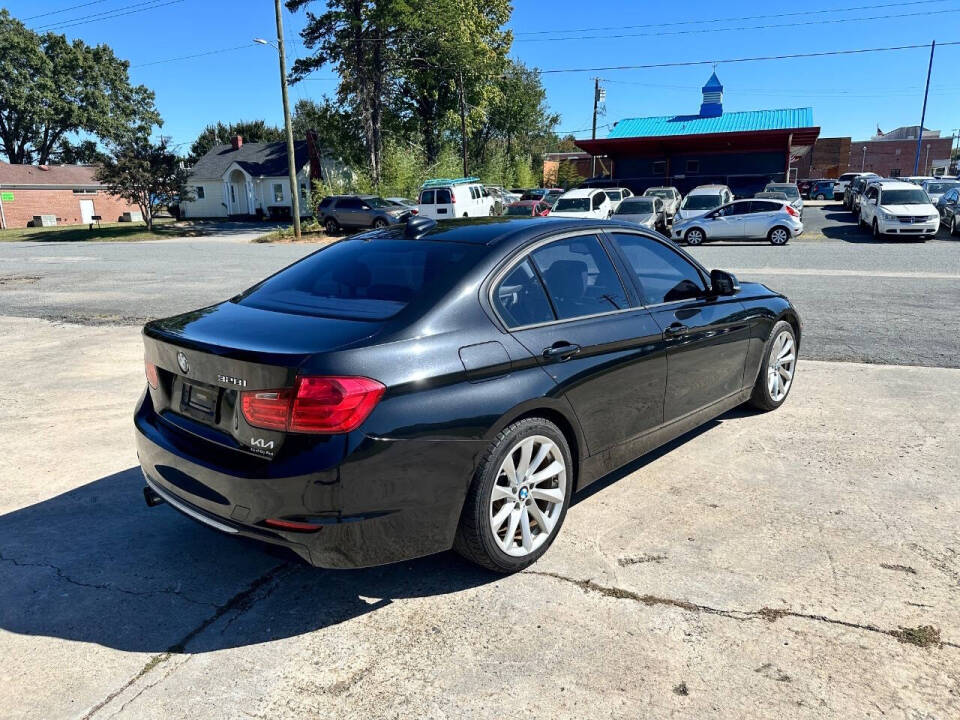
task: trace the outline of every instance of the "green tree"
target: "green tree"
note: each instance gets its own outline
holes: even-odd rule
[[[38,34],[15,19],[5,9],[0,11],[0,149],[11,163],[47,163],[65,138],[74,133],[87,133],[103,140],[118,141],[159,123],[152,91],[141,85],[130,85],[127,62],[117,58],[110,47],[103,45],[92,47],[79,40],[68,42],[65,36],[52,33]]]
[[[64,138],[52,154],[51,159],[54,163],[77,165],[94,165],[102,163],[107,154],[99,146],[96,141],[88,139],[74,143]]]
[[[301,99],[296,103],[292,120],[293,131],[296,138],[304,138],[309,130],[315,131],[320,151],[329,153],[345,163],[353,165],[362,164],[364,159],[364,139],[360,124],[350,111],[340,107],[326,97],[320,102],[309,99]]]
[[[267,125],[264,120],[242,121],[226,124],[219,122],[207,125],[191,146],[188,160],[192,164],[217,145],[229,143],[232,137],[239,135],[243,137],[244,142],[271,142],[285,140],[285,132],[278,127]]]
[[[188,172],[181,166],[179,158],[168,149],[168,140],[163,138],[153,143],[145,133],[125,139],[116,145],[98,170],[97,179],[106,185],[109,193],[138,205],[148,229],[152,230],[155,216],[159,208],[192,199],[187,189]]]

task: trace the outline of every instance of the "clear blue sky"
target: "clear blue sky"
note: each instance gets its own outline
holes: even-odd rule
[[[512,54],[529,65],[549,69],[723,59],[960,40],[960,0],[851,0],[847,12],[827,0],[757,2],[744,0],[655,3],[632,0],[605,0],[599,5],[585,5],[582,0],[516,0],[511,26],[516,35]],[[165,124],[162,132],[187,146],[208,122],[263,118],[278,125],[282,122],[276,51],[249,42],[253,37],[275,38],[273,0],[5,0],[4,6],[21,19],[90,2],[88,6],[26,20],[34,29],[57,22],[91,20],[80,25],[48,28],[93,43],[105,42],[130,63],[132,79],[153,89]],[[919,122],[929,50],[917,49],[871,54],[718,65],[717,72],[725,87],[724,107],[726,111],[811,106],[823,136],[848,135],[858,139],[872,135],[878,123],[883,130]],[[626,117],[697,112],[700,88],[712,70],[707,66],[543,75],[550,107],[562,116],[560,130],[583,130],[591,126],[593,75],[603,77],[608,99],[601,125]],[[960,126],[960,45],[936,49],[926,125],[947,135]],[[323,70],[291,88],[291,101],[331,94],[337,83],[329,70]],[[306,53],[298,34],[306,14],[284,12],[289,62]],[[238,49],[189,60],[151,64],[156,61],[243,45]],[[118,17],[91,16],[140,9],[150,1],[154,7]],[[570,30],[574,32],[539,34],[543,30]],[[575,32],[582,27],[611,29]]]

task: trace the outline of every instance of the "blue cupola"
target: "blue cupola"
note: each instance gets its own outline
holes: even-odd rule
[[[702,88],[702,102],[699,115],[702,117],[717,117],[722,115],[722,101],[723,87],[714,71],[707,82]]]

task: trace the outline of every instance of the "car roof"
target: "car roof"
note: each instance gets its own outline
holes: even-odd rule
[[[883,189],[917,189],[916,185],[912,183],[899,180],[890,180],[882,179],[868,184],[872,185],[876,185]]]
[[[706,185],[699,186],[690,191],[687,195],[706,194],[714,194],[725,190],[729,190],[728,186],[716,184]]]
[[[564,193],[564,197],[569,198],[587,198],[592,197],[592,195],[603,190],[604,189],[592,187],[590,188],[579,188],[570,190]]]

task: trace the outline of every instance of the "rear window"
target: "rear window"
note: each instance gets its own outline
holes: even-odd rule
[[[688,195],[684,200],[681,206],[682,209],[693,210],[710,210],[722,204],[722,199],[720,195],[704,194],[698,195]]]
[[[775,185],[771,184],[771,185],[766,186],[765,190],[769,192],[782,192],[790,199],[796,199],[800,197],[799,189],[793,185]]]
[[[614,214],[648,214],[654,212],[654,203],[653,199],[631,198],[622,202]]]
[[[510,216],[532,216],[533,212],[531,206],[525,205],[511,205],[506,208],[505,215]]]
[[[267,310],[299,314],[356,319],[383,320],[397,314],[413,301],[435,299],[448,290],[485,252],[485,248],[464,243],[386,239],[371,241],[356,239],[338,242],[290,266],[247,291],[236,301],[240,304]]]

